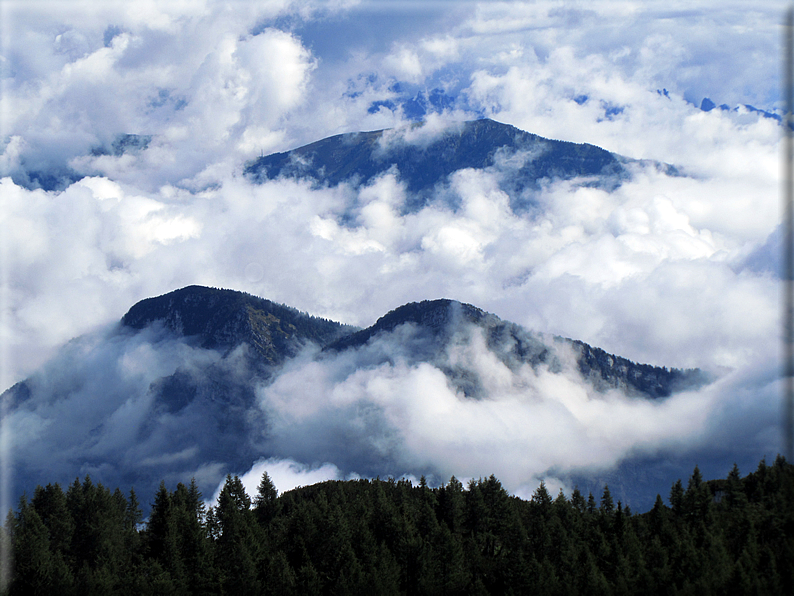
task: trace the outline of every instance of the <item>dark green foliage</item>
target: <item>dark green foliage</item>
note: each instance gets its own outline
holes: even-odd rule
[[[238,477],[227,476],[226,482],[220,493],[215,511],[219,528],[219,535],[215,543],[215,551],[216,565],[221,572],[224,584],[232,594],[257,594],[261,592],[257,574],[259,560],[260,540],[255,518],[251,506],[251,501]]]
[[[185,336],[199,336],[202,347],[225,350],[229,350],[244,342],[252,348],[262,362],[269,365],[280,363],[287,357],[295,354],[306,341],[312,341],[320,345],[324,345],[353,330],[347,326],[303,313],[293,308],[238,291],[197,286],[188,286],[161,296],[145,299],[135,304],[122,318],[122,324],[127,328],[140,329],[159,321],[168,329]]]
[[[510,496],[495,477],[470,481],[466,490],[453,476],[447,485],[432,489],[423,478],[417,487],[404,480],[331,481],[290,491],[280,496],[268,474],[263,475],[253,506],[239,478],[228,476],[216,506],[206,511],[195,483],[178,485],[173,493],[161,483],[145,527],[140,526],[140,508],[133,490],[128,500],[120,491],[111,492],[88,479],[72,483],[65,495],[58,485],[37,488],[31,501],[24,498],[5,523],[16,558],[10,594],[388,594],[547,594],[551,595],[632,594],[792,594],[794,586],[794,468],[779,457],[771,467],[762,462],[757,471],[742,479],[735,466],[726,479],[705,481],[696,467],[685,488],[679,480],[671,490],[671,509],[658,497],[651,511],[636,516],[613,499],[605,485],[599,506],[575,489],[569,501],[561,490],[554,500],[542,483],[529,502]]]
[[[683,515],[684,511],[684,491],[680,478],[672,486],[669,499],[671,507],[674,513],[678,515]]]
[[[654,398],[668,397],[675,391],[702,386],[710,382],[710,376],[699,369],[676,369],[636,363],[622,357],[610,354],[599,348],[591,346],[575,339],[572,344],[578,355],[578,367],[581,373],[592,381],[597,388],[621,387],[631,393],[638,393]]]
[[[278,492],[274,484],[266,471],[265,471],[258,487],[258,491],[254,503],[254,510],[258,521],[262,526],[266,526],[276,515],[278,508],[278,501],[277,503]]]

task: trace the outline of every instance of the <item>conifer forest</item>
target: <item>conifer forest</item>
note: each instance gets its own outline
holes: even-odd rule
[[[697,466],[688,480],[674,482],[667,499],[658,496],[652,510],[638,514],[613,499],[607,485],[599,496],[579,492],[551,494],[542,482],[529,501],[509,495],[495,476],[462,483],[453,476],[446,484],[431,489],[423,477],[417,485],[405,479],[330,481],[279,493],[266,472],[255,496],[248,496],[239,477],[228,476],[215,504],[207,508],[195,482],[170,489],[163,483],[150,501],[151,511],[144,521],[138,494],[110,489],[85,477],[64,489],[57,484],[36,487],[32,497],[24,496],[6,519],[4,531],[14,555],[9,594],[151,595],[176,594],[237,595],[340,594],[546,594],[550,595],[687,594],[794,594],[794,467],[779,455],[771,466],[762,460],[756,470],[743,478],[735,465],[726,479],[704,480]]]

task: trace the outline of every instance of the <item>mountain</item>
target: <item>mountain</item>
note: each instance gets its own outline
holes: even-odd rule
[[[364,330],[304,314],[292,308],[237,291],[190,286],[133,305],[118,324],[103,333],[74,339],[48,365],[2,394],[9,407],[8,425],[14,440],[14,495],[39,483],[66,482],[87,474],[106,484],[130,485],[153,494],[160,481],[189,481],[192,476],[207,495],[228,472],[244,472],[259,458],[293,458],[305,462],[332,462],[345,473],[396,475],[408,472],[388,420],[376,404],[366,405],[361,396],[340,410],[324,410],[337,403],[350,383],[381,371],[437,370],[461,400],[490,400],[494,375],[510,375],[522,383],[534,374],[564,375],[597,393],[616,389],[633,399],[663,399],[680,390],[698,387],[710,380],[698,370],[684,371],[637,364],[577,341],[532,332],[474,306],[447,299],[406,304],[390,312]],[[426,400],[433,395],[420,388]]]
[[[365,330],[304,314],[292,308],[241,292],[197,286],[189,286],[170,293],[138,302],[121,318],[122,325],[138,331],[152,324],[161,324],[175,334],[196,340],[202,348],[219,350],[227,354],[242,344],[252,350],[251,364],[267,371],[296,356],[309,342],[321,347],[325,353],[362,348],[375,337],[386,337],[407,324],[416,327],[415,333],[388,340],[411,344],[401,352],[414,362],[428,361],[438,365],[440,357],[466,325],[480,329],[484,335],[488,349],[513,371],[525,363],[535,367],[545,364],[558,373],[562,367],[555,350],[563,343],[575,352],[579,371],[597,390],[620,389],[638,397],[655,398],[666,397],[677,391],[702,385],[709,381],[707,375],[698,369],[681,370],[635,363],[580,341],[534,333],[474,306],[449,299],[432,300],[406,304],[386,314]],[[460,386],[466,395],[478,395],[474,383]],[[445,373],[454,379],[456,371],[449,369]]]
[[[580,178],[584,184],[613,189],[631,176],[626,165],[637,162],[592,145],[547,139],[489,119],[463,122],[436,134],[423,133],[422,123],[405,130],[383,130],[336,135],[289,151],[263,156],[246,164],[244,172],[249,179],[259,183],[281,177],[294,178],[311,178],[319,184],[334,186],[342,182],[365,185],[395,166],[410,195],[405,208],[409,212],[416,211],[432,200],[433,193],[445,185],[452,173],[466,168],[487,169],[498,175],[502,189],[509,194],[514,212],[524,210],[532,205],[532,192],[539,190],[544,181],[555,179],[569,180]],[[677,175],[675,168],[662,164],[654,164],[670,175]]]
[[[619,389],[635,397],[658,398],[670,396],[673,392],[701,386],[709,381],[708,375],[698,369],[680,370],[635,363],[627,359],[611,354],[582,342],[554,336],[550,337],[529,331],[514,323],[505,321],[472,305],[450,300],[435,300],[407,304],[388,313],[370,327],[343,337],[324,348],[337,351],[362,346],[380,334],[388,334],[406,324],[416,325],[421,331],[422,341],[411,347],[417,360],[424,359],[438,363],[439,356],[450,344],[463,325],[471,325],[482,330],[488,349],[513,371],[525,363],[534,367],[545,365],[555,372],[561,371],[562,365],[556,351],[563,345],[573,350],[579,372],[599,391]],[[477,395],[476,384],[471,383],[471,371],[464,371],[464,377],[470,381],[459,386],[467,395]],[[456,379],[456,371],[448,368],[445,372],[451,379]]]
[[[142,300],[133,306],[122,318],[122,325],[139,330],[158,321],[177,335],[198,337],[202,348],[217,349],[227,352],[244,343],[251,347],[257,354],[255,361],[270,366],[280,364],[287,358],[295,355],[308,341],[324,345],[350,332],[354,328],[299,312],[295,309],[241,292],[197,286],[189,286],[161,296]]]

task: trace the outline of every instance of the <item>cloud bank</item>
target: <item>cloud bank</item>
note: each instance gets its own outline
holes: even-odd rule
[[[373,337],[362,347],[328,352],[311,345],[268,378],[257,376],[247,363],[245,345],[224,356],[155,326],[137,333],[115,326],[71,342],[12,395],[16,402],[6,419],[15,460],[15,490],[46,482],[68,483],[85,473],[104,483],[134,485],[140,494],[153,494],[161,479],[173,484],[195,478],[205,496],[217,495],[226,474],[240,474],[251,495],[266,470],[281,491],[323,480],[365,477],[426,477],[434,485],[454,475],[465,479],[495,473],[511,492],[529,497],[541,480],[570,491],[572,487],[612,473],[624,462],[663,457],[674,460],[695,455],[704,470],[724,467],[726,454],[745,465],[753,465],[757,452],[778,441],[774,423],[779,381],[770,367],[724,373],[715,383],[655,400],[626,395],[621,389],[599,390],[581,375],[571,346],[540,335],[534,338],[556,355],[535,366],[510,357],[511,344],[489,344],[483,329],[468,323],[455,327],[450,340],[440,344],[427,330],[410,323]],[[629,492],[618,488],[615,494],[633,506],[647,507],[669,479],[662,483],[636,482]]]
[[[103,330],[138,300],[193,283],[239,289],[346,323],[368,325],[387,310],[412,300],[447,297],[469,302],[532,329],[572,337],[640,362],[721,371],[724,380],[703,394],[644,409],[615,397],[594,402],[570,386],[570,405],[522,394],[523,387],[545,388],[543,375],[494,380],[492,401],[468,403],[444,386],[434,367],[398,364],[342,374],[329,362],[306,363],[274,384],[265,403],[289,420],[288,382],[300,379],[325,395],[334,416],[366,404],[378,415],[361,413],[362,452],[374,446],[388,456],[391,440],[402,446],[392,461],[464,475],[496,472],[503,453],[540,472],[584,450],[576,437],[590,425],[601,457],[582,464],[597,467],[644,450],[680,458],[691,469],[697,444],[719,452],[720,461],[772,456],[779,446],[775,420],[780,290],[772,250],[779,218],[779,125],[744,105],[777,110],[780,3],[689,3],[680,10],[668,2],[594,2],[585,9],[557,2],[429,3],[417,29],[414,3],[283,2],[124,3],[36,2],[5,4],[2,56],[3,101],[0,209],[2,220],[2,382],[5,389],[40,368],[72,337]],[[611,192],[570,182],[546,184],[537,195],[538,210],[516,215],[497,181],[504,170],[456,172],[448,188],[460,208],[432,202],[417,212],[405,213],[406,189],[395,171],[364,187],[315,188],[309,182],[280,180],[254,186],[240,174],[246,160],[342,132],[406,126],[418,117],[451,123],[486,116],[550,138],[592,143],[629,157],[671,163],[685,175],[675,177],[638,165],[632,179]],[[520,429],[541,433],[551,417],[572,437],[566,446],[536,449]],[[32,450],[42,421],[30,420],[3,433],[20,450]],[[600,407],[622,420],[635,415],[649,421],[636,435],[617,439]],[[352,423],[340,422],[317,435],[318,445],[337,450]],[[277,456],[309,464],[332,463],[306,448],[301,458],[283,449]],[[441,438],[430,434],[432,406],[448,413]],[[697,107],[705,96],[738,110],[703,112]],[[478,449],[464,461],[453,446],[467,436]],[[735,429],[743,442],[722,450],[725,428]],[[305,430],[319,422],[318,411],[292,422]],[[139,401],[148,385],[125,384]],[[120,147],[120,134],[148,140]],[[679,431],[687,433],[686,447],[675,447]]]

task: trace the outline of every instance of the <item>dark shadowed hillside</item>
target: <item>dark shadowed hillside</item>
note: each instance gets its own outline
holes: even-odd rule
[[[396,131],[378,131],[342,134],[327,138],[293,150],[261,157],[247,164],[244,172],[250,179],[259,182],[280,177],[310,177],[319,183],[333,186],[345,181],[363,185],[395,166],[411,195],[406,206],[409,211],[421,208],[429,199],[432,189],[446,182],[449,175],[456,171],[468,168],[482,169],[493,168],[507,175],[501,176],[500,184],[511,197],[511,205],[515,211],[527,207],[532,197],[522,195],[527,191],[537,190],[544,180],[583,178],[585,183],[612,189],[630,176],[625,166],[630,160],[595,146],[547,139],[489,119],[464,122],[458,128],[450,128],[423,144],[405,141]],[[676,173],[672,167],[659,166],[669,173]]]
[[[124,483],[152,491],[159,479],[187,481],[195,476],[202,491],[212,490],[227,471],[244,471],[261,458],[294,456],[296,425],[284,426],[279,409],[286,403],[296,408],[332,405],[337,385],[357,375],[397,366],[405,370],[432,369],[459,400],[494,400],[493,371],[518,381],[515,391],[532,397],[538,389],[520,384],[538,375],[566,375],[568,387],[578,386],[593,395],[615,388],[633,399],[658,399],[709,381],[700,371],[670,369],[635,363],[579,342],[530,331],[474,306],[447,299],[406,304],[384,315],[370,327],[362,330],[305,314],[291,308],[237,291],[191,286],[134,304],[116,327],[71,341],[49,364],[2,394],[11,415],[23,429],[46,429],[46,434],[19,433],[19,446],[14,463],[15,495],[48,478],[64,483],[85,473],[105,483]],[[363,474],[402,473],[398,445],[383,451],[373,450],[366,433],[359,436],[342,422],[359,413],[346,411],[334,421],[319,417],[309,439],[298,439],[305,461],[332,461],[343,470]],[[368,432],[393,433],[377,408],[362,407],[367,413]],[[432,394],[418,387],[422,399],[433,399]],[[347,433],[341,442],[335,432]]]
[[[178,334],[186,336],[198,336],[202,348],[229,350],[244,342],[255,350],[264,364],[273,365],[284,361],[308,341],[323,345],[351,331],[351,327],[302,313],[293,308],[240,292],[196,286],[189,286],[161,296],[143,300],[134,305],[122,319],[123,326],[140,329],[157,321]]]
[[[462,331],[465,325],[471,325],[483,331],[488,348],[513,370],[524,364],[535,366],[545,364],[553,371],[559,372],[561,365],[555,348],[562,346],[570,346],[576,354],[579,372],[598,390],[620,389],[631,395],[655,398],[666,397],[677,391],[701,386],[709,381],[709,376],[697,369],[682,370],[636,363],[578,341],[534,333],[469,304],[446,299],[406,304],[384,315],[372,326],[344,337],[327,346],[326,350],[341,350],[363,346],[374,337],[392,332],[399,327],[407,324],[416,326],[419,332],[412,337],[414,343],[411,350],[418,360],[428,359],[437,363],[439,356]],[[450,378],[457,379],[459,388],[468,394],[477,395],[477,383],[471,372],[449,368],[444,371]]]

